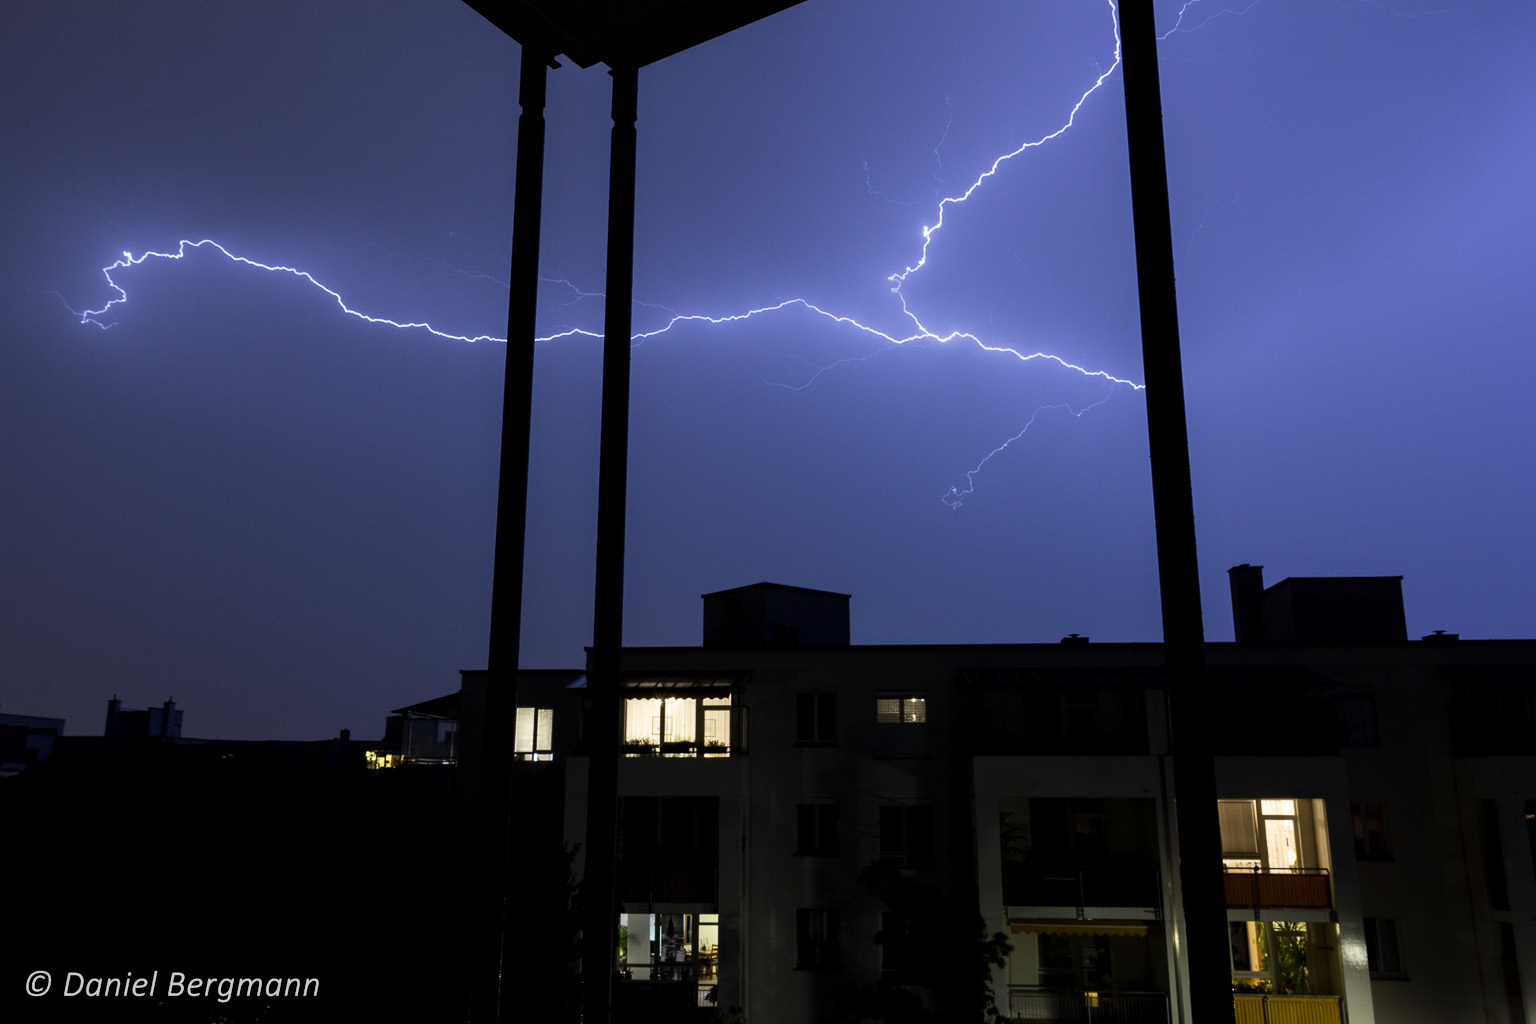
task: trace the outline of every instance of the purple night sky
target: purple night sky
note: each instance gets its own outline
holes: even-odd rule
[[[305,270],[358,311],[465,335],[505,334],[518,47],[458,0],[210,5],[22,2],[0,11],[3,232],[0,292],[0,708],[67,719],[69,734],[100,733],[109,696],[139,708],[176,697],[189,735],[229,738],[375,737],[389,709],[449,691],[486,657],[504,348],[362,322],[304,280],[236,264],[208,248],[114,273],[131,298],[89,324],[72,314],[114,298],[100,269],[119,258],[209,237],[241,257]],[[1536,188],[1536,6],[1521,0],[1204,0],[1158,4],[1166,132],[1207,636],[1231,639],[1225,569],[1245,560],[1284,575],[1403,575],[1410,636],[1441,628],[1470,637],[1533,636],[1536,402]],[[1116,55],[1108,0],[809,2],[641,72],[635,327],[648,332],[677,314],[724,317],[797,298],[900,339],[927,327],[1141,381],[1121,75],[1110,75],[1060,136],[1007,161],[945,219],[899,297],[888,279],[922,257],[924,230],[1000,156],[1057,131]],[[851,593],[854,643],[1052,642],[1070,631],[1119,642],[1160,638],[1143,393],[1131,386],[956,341],[899,344],[795,306],[726,325],[684,320],[634,348],[625,642],[642,646],[698,643],[701,592],[766,580]],[[523,642],[524,667],[580,667],[591,636],[600,344],[577,334],[539,345]],[[540,333],[601,329],[609,90],[606,72],[565,67],[550,74]]]

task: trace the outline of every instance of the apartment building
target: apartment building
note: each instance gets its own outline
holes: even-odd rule
[[[1174,1022],[1190,1019],[1181,950],[1190,942],[1226,941],[1239,1022],[1525,1022],[1536,976],[1536,640],[1406,639],[1399,577],[1287,579],[1266,589],[1258,566],[1231,570],[1237,642],[1210,644],[1208,725],[1216,739],[1221,832],[1229,934],[1189,936],[1184,930],[1160,646],[1066,638],[1059,644],[851,646],[848,596],[766,583],[705,595],[703,646],[624,650],[615,1008],[634,1019],[680,1013],[687,1007],[741,1007],[752,1024],[800,1024],[905,999],[940,1009],[965,1003],[988,970],[998,1011],[1017,1020]],[[587,780],[582,734],[584,676],[549,676],[519,715],[518,758],[563,778],[565,841],[583,842]]]

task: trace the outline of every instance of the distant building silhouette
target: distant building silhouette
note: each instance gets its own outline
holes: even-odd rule
[[[168,739],[180,738],[184,712],[175,708],[174,700],[168,698],[161,707],[144,710],[123,709],[119,699],[115,696],[109,700],[103,735],[109,737],[156,737]]]
[[[63,734],[65,720],[61,719],[0,713],[0,777],[13,775],[45,761],[52,752],[56,739]]]

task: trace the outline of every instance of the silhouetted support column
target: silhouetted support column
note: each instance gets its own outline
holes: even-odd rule
[[[588,671],[589,715],[586,742],[589,764],[584,883],[583,994],[584,1024],[602,1024],[610,1020],[613,961],[617,931],[615,876],[616,818],[624,571],[636,159],[637,69],[617,67],[610,72],[613,79],[613,122],[610,161],[598,522],[593,644]]]
[[[1120,7],[1123,68],[1154,505],[1168,689],[1170,736],[1175,772],[1176,814],[1185,923],[1181,946],[1188,963],[1193,1017],[1200,1024],[1234,1021],[1214,765],[1208,727],[1203,717],[1207,705],[1205,659],[1182,374],[1153,6],[1151,0],[1123,0]]]
[[[517,858],[509,857],[512,799],[511,784],[520,634],[541,219],[547,70],[544,60],[524,48],[521,57],[513,232],[501,447],[483,754],[480,770],[476,833],[484,901],[471,966],[469,1017],[478,1024],[508,1019],[502,994],[517,987],[516,967],[506,965],[509,876],[515,872]]]

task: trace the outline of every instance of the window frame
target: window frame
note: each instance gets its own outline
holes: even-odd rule
[[[835,801],[809,801],[796,804],[795,856],[837,857],[841,854],[839,828],[840,807]]]
[[[896,692],[876,693],[875,721],[877,725],[903,726],[924,725],[928,724],[927,691]],[[882,704],[892,701],[898,702],[894,708],[883,708]]]
[[[838,742],[837,731],[837,693],[830,691],[802,692],[796,694],[795,725],[795,735],[794,742],[796,746],[836,746]]]
[[[745,753],[742,719],[746,709],[736,688],[679,688],[625,689],[622,694],[621,714],[622,755],[627,756],[658,756],[672,758],[715,758],[740,756]],[[644,735],[631,735],[631,702],[659,701],[657,729],[644,731]],[[679,737],[676,729],[668,727],[676,720],[667,714],[668,700],[692,702],[687,730],[692,736]],[[726,734],[724,738],[709,736],[710,712],[725,712]]]
[[[1339,746],[1347,748],[1380,747],[1378,710],[1374,690],[1345,690],[1334,693],[1334,710]]]
[[[1363,930],[1366,949],[1368,974],[1372,979],[1395,980],[1405,980],[1408,976],[1403,966],[1402,946],[1395,919],[1370,916],[1363,918]],[[1383,947],[1382,936],[1389,934],[1393,962],[1389,965],[1383,961]]]
[[[1391,838],[1385,825],[1385,804],[1381,801],[1350,801],[1350,809],[1355,857],[1359,860],[1377,860],[1388,861],[1394,859]],[[1374,844],[1370,827],[1373,816],[1378,826]]]
[[[879,805],[878,840],[878,861],[883,865],[899,868],[925,869],[933,867],[935,852],[933,808],[931,804],[907,804],[887,803]],[[893,847],[886,844],[891,832],[899,833],[899,840]],[[887,821],[899,819],[899,826],[893,830],[887,828]]]
[[[518,706],[515,711],[513,737],[513,759],[522,762],[546,762],[554,760],[553,725],[554,708],[527,706]],[[520,737],[524,712],[532,714],[534,721],[531,731],[531,741],[526,749],[522,748]],[[541,733],[545,744],[540,745]]]
[[[795,970],[828,971],[839,969],[841,965],[841,951],[839,937],[839,911],[833,908],[821,907],[795,909]]]

